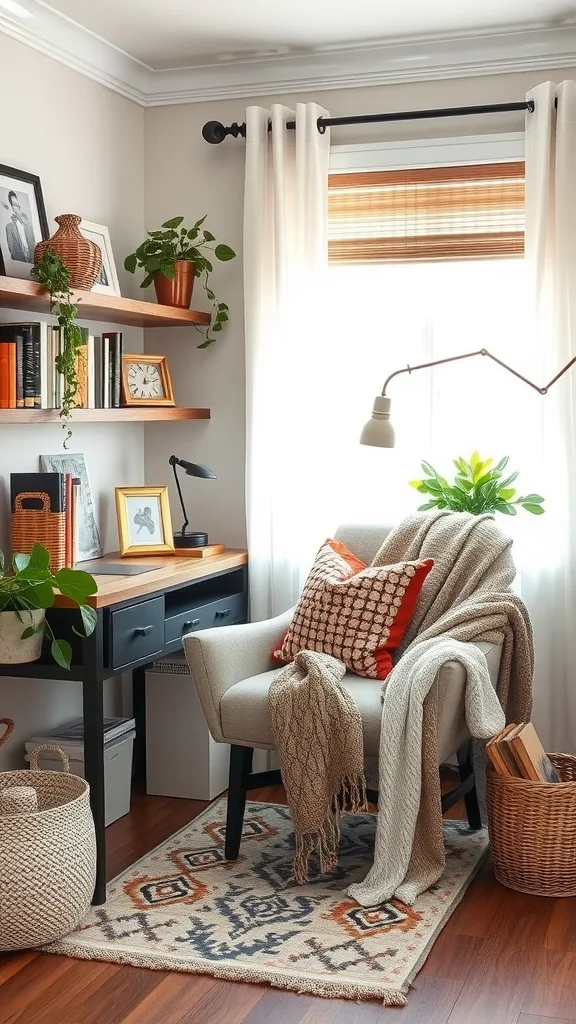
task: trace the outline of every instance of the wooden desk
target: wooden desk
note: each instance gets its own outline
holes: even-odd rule
[[[247,621],[247,551],[230,549],[221,554],[203,559],[163,556],[129,559],[135,564],[160,564],[159,568],[134,576],[95,575],[99,590],[89,601],[97,611],[96,628],[89,638],[78,637],[72,630],[80,625],[79,611],[62,597],[47,614],[57,636],[68,640],[74,649],[70,674],[59,668],[45,652],[40,661],[22,665],[0,665],[0,675],[22,678],[71,679],[81,682],[83,687],[84,745],[85,776],[90,786],[91,805],[95,823],[97,848],[97,876],[93,903],[102,905],[106,898],[104,800],[103,681],[131,670],[134,684],[134,708],[137,725],[136,757],[145,751],[144,684],[146,668],[157,659],[181,649],[183,636],[196,630]],[[122,560],[116,555],[106,555],[102,561]]]

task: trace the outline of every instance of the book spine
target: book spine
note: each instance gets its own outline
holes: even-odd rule
[[[104,336],[108,339],[110,364],[110,407],[115,408],[119,408],[121,404],[121,381],[122,359],[122,332],[106,332]]]
[[[40,348],[40,404],[42,409],[50,408],[48,386],[48,326],[44,321],[40,327],[40,336],[39,340]]]
[[[12,409],[16,409],[16,345],[14,341],[9,344],[8,357],[8,408]]]
[[[41,356],[40,335],[33,336],[33,408],[41,408]]]
[[[23,337],[20,333],[16,338],[16,408],[24,408],[24,341]]]
[[[94,381],[95,403],[95,408],[103,408],[102,378],[102,340],[101,336],[94,336]]]
[[[73,545],[72,522],[72,475],[68,472],[65,476],[65,535],[65,566],[72,569],[72,559],[73,555],[72,550]]]
[[[110,361],[109,338],[104,335],[102,336],[103,352],[102,370],[103,378],[103,408],[110,408]]]
[[[79,533],[80,493],[81,483],[80,478],[74,477],[71,482],[72,484],[72,504],[71,508],[72,530],[72,568],[74,568],[79,559]]]
[[[24,358],[23,367],[24,389],[24,408],[34,408],[34,370],[33,347],[32,335],[30,330],[26,329],[24,334],[23,345]]]
[[[87,343],[87,357],[88,400],[87,407],[91,409],[96,408],[95,364],[95,340],[93,335],[89,335]]]
[[[9,396],[10,392],[9,379],[9,354],[10,342],[0,342],[0,408],[6,409],[9,408]]]

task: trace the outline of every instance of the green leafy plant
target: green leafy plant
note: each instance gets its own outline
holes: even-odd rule
[[[427,462],[420,463],[426,475],[424,479],[410,481],[410,485],[420,493],[430,495],[430,500],[418,507],[420,512],[434,508],[468,512],[478,515],[485,513],[496,512],[511,516],[517,515],[517,506],[533,514],[540,515],[545,511],[542,507],[543,497],[533,493],[516,497],[516,489],[511,486],[518,476],[518,471],[508,475],[504,474],[510,457],[504,457],[493,467],[493,459],[482,460],[476,451],[467,463],[461,456],[453,461],[458,473],[451,484]]]
[[[42,545],[35,543],[30,554],[14,554],[9,572],[5,572],[4,554],[0,550],[0,611],[14,611],[24,627],[21,637],[22,641],[37,632],[46,633],[51,641],[51,655],[60,667],[70,670],[72,651],[69,641],[56,639],[50,625],[45,617],[38,625],[30,624],[30,617],[25,614],[38,609],[48,609],[54,605],[56,591],[68,598],[79,607],[85,634],[80,633],[74,628],[75,634],[88,636],[93,632],[97,619],[96,610],[86,602],[89,595],[96,593],[97,585],[93,577],[87,572],[66,568],[51,573],[49,553]]]
[[[66,449],[72,434],[69,424],[73,409],[77,407],[77,397],[79,393],[79,382],[77,374],[78,361],[77,357],[82,344],[81,330],[76,323],[77,307],[73,300],[69,280],[69,272],[61,257],[48,246],[39,264],[32,268],[31,276],[50,292],[50,310],[56,317],[61,330],[62,342],[62,351],[55,359],[56,369],[63,377],[62,399],[60,415],[63,421],[63,427],[67,432],[62,446]]]
[[[215,236],[203,227],[207,214],[189,228],[183,226],[184,217],[175,217],[163,223],[160,230],[148,232],[148,238],[131,254],[125,258],[124,267],[129,273],[135,273],[137,267],[144,268],[146,275],[141,284],[143,288],[148,287],[159,272],[171,280],[175,277],[175,261],[186,261],[195,263],[195,277],[200,278],[207,297],[214,307],[211,322],[206,331],[205,341],[197,347],[205,348],[217,339],[213,335],[221,332],[229,317],[229,307],[224,302],[219,302],[208,283],[213,269],[211,254],[219,261],[227,262],[237,255],[227,244],[215,244]]]

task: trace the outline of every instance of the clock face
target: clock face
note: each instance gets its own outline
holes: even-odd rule
[[[165,397],[163,382],[159,366],[155,363],[135,362],[129,364],[127,375],[128,389],[131,397],[137,399],[161,399]]]

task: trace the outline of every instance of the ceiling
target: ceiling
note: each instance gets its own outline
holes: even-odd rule
[[[550,77],[553,68],[576,68],[576,0],[210,0],[204,3],[194,0],[0,0],[0,61],[2,32],[87,76],[143,106],[286,94],[542,70]],[[523,99],[511,93],[505,99]]]
[[[404,0],[394,3],[390,0],[266,0],[212,0],[204,4],[187,0],[83,0],[50,0],[45,5],[157,71],[210,64],[293,56],[388,43],[395,40],[435,36],[474,35],[523,29],[556,28],[576,22],[576,0]]]

